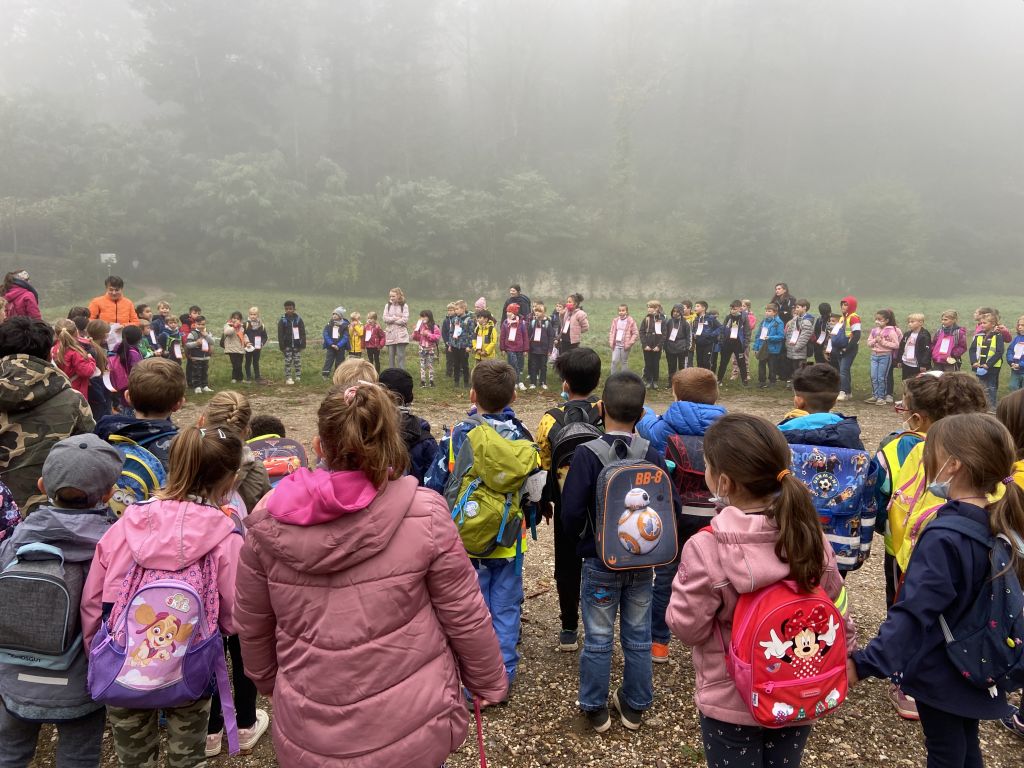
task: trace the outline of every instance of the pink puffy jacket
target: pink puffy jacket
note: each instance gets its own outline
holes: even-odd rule
[[[507,683],[502,657],[476,577],[443,499],[408,476],[388,483],[379,493],[362,473],[302,470],[283,479],[246,520],[247,532],[238,573],[235,619],[248,675],[262,693],[274,695],[273,739],[280,766],[328,765],[347,768],[436,767],[465,740],[469,716],[459,683],[489,701],[503,698]]]

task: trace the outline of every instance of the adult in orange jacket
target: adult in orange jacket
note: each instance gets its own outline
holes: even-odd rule
[[[134,303],[123,295],[124,283],[123,279],[114,275],[109,275],[105,281],[105,293],[91,300],[89,307],[89,319],[100,319],[112,325],[139,325],[139,320],[136,312]]]

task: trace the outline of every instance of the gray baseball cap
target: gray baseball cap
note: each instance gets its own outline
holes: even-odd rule
[[[55,498],[59,492],[68,489],[76,489],[86,494],[91,507],[99,504],[115,483],[120,475],[123,464],[122,457],[114,447],[94,434],[88,433],[66,438],[56,443],[50,451],[42,468],[43,485],[49,498]]]

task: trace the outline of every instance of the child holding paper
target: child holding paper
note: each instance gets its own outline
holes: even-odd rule
[[[617,316],[612,321],[609,333],[609,345],[612,351],[611,360],[611,374],[620,371],[629,370],[628,359],[632,346],[639,340],[639,330],[636,322],[629,314],[628,306],[622,303],[618,308]]]
[[[500,350],[506,353],[508,362],[516,372],[518,390],[525,390],[526,386],[522,379],[524,356],[529,350],[530,342],[527,332],[526,320],[519,317],[520,305],[516,303],[509,303],[506,308],[506,317],[502,322],[500,334]]]
[[[438,350],[438,343],[441,337],[441,327],[435,323],[432,311],[424,308],[420,313],[411,338],[419,344],[420,387],[435,387],[435,366]]]
[[[364,327],[361,321],[361,314],[354,310],[350,315],[349,335],[350,337],[350,357],[362,358],[364,346]]]
[[[958,312],[951,309],[942,312],[940,328],[934,333],[932,348],[932,361],[935,369],[945,372],[960,370],[962,357],[967,351],[968,344],[966,330],[958,325]]]
[[[363,332],[363,341],[369,362],[373,364],[378,373],[380,372],[380,358],[381,350],[385,346],[386,336],[378,321],[378,315],[376,311],[372,311],[367,314],[367,320]]]
[[[260,317],[258,306],[251,306],[248,311],[248,319],[245,325],[244,332],[247,343],[245,348],[244,369],[244,374],[246,382],[254,380],[259,383],[264,382],[260,374],[260,360],[262,349],[266,346],[268,335]]]

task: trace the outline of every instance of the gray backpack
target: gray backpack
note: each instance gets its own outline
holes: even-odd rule
[[[56,670],[66,670],[79,652],[82,642],[79,613],[86,568],[84,563],[65,563],[62,550],[49,544],[31,543],[17,548],[14,559],[0,574],[0,663],[21,665]]]

